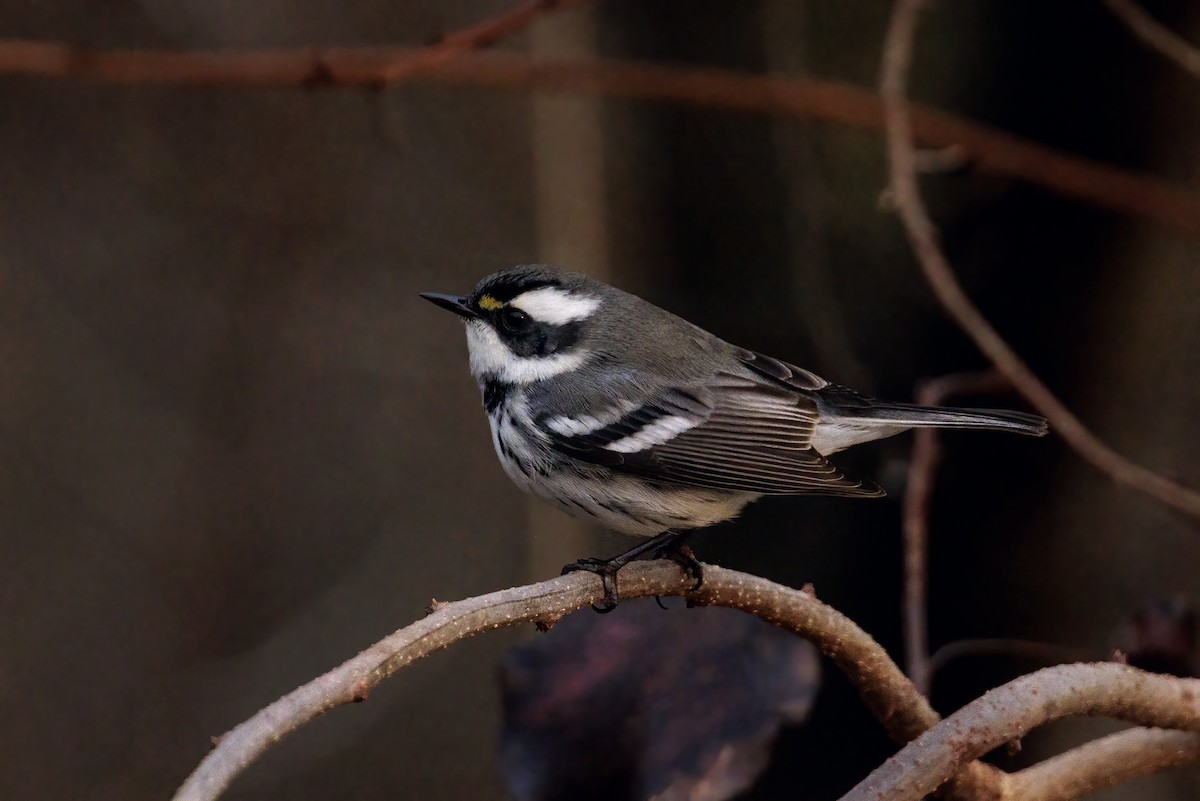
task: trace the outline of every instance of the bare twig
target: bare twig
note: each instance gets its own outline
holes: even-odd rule
[[[243,51],[99,50],[55,42],[0,39],[0,72],[108,82],[205,86],[378,87],[400,82],[578,93],[648,100],[783,116],[812,117],[877,131],[884,126],[880,100],[874,92],[850,85],[812,79],[756,75],[725,70],[673,67],[636,62],[603,60],[586,63],[536,60],[522,54],[479,51],[460,52],[455,58],[429,60],[425,50],[401,48],[290,48]],[[933,148],[958,147],[974,169],[1018,179],[1088,203],[1170,226],[1200,239],[1200,197],[1150,177],[1080,158],[927,107],[912,106],[911,128],[921,143]]]
[[[1036,661],[1045,665],[1085,660],[1087,656],[1081,649],[1049,642],[1006,638],[973,638],[949,642],[936,650],[929,658],[929,676],[934,676],[952,661],[968,656],[995,655],[1012,657]]]
[[[1051,427],[1083,458],[1121,484],[1131,487],[1194,517],[1200,517],[1200,494],[1125,458],[1101,441],[1045,386],[995,330],[963,291],[938,243],[938,237],[920,196],[915,169],[913,130],[906,102],[906,86],[917,20],[924,0],[897,0],[884,45],[881,90],[884,103],[892,196],[929,285],[945,309],[1022,395],[1051,422]]]
[[[1200,732],[1200,681],[1152,674],[1114,663],[1059,665],[1041,670],[995,689],[968,704],[913,741],[843,797],[844,801],[919,801],[954,776],[961,766],[1003,744],[1020,738],[1035,727],[1063,717],[1081,715],[1114,717],[1139,724]],[[1162,754],[1163,764],[1179,764],[1175,753]],[[1077,766],[1084,761],[1076,753],[1066,764]],[[1094,749],[1087,750],[1086,761],[1095,763]],[[1061,770],[1062,762],[1044,770],[1054,772]],[[1142,774],[1159,765],[1143,764]],[[1127,752],[1128,742],[1118,743]]]
[[[177,801],[215,799],[240,772],[280,738],[335,707],[365,698],[376,685],[403,667],[458,640],[487,630],[533,622],[546,628],[565,615],[600,601],[604,595],[599,579],[588,573],[576,573],[537,584],[501,591],[458,602],[437,604],[427,617],[392,634],[335,669],[284,696],[220,738],[217,745],[176,793]],[[704,586],[691,592],[691,581],[671,562],[657,561],[630,564],[620,573],[620,590],[623,598],[683,595],[695,604],[738,608],[811,640],[852,679],[865,702],[895,740],[904,743],[936,723],[940,718],[875,641],[848,618],[802,591],[787,588],[761,578],[713,566],[704,566]],[[965,767],[964,781],[987,782],[995,770],[976,762]]]
[[[398,83],[421,69],[437,65],[465,51],[488,46],[527,27],[542,15],[582,4],[588,0],[533,0],[502,12],[481,22],[445,35],[436,43],[414,53],[398,59],[384,69],[380,77],[382,84]]]
[[[927,609],[927,580],[929,512],[937,467],[940,460],[940,448],[935,428],[916,429],[902,506],[902,532],[904,547],[904,634],[907,674],[923,695],[929,692],[933,671],[929,655]],[[921,382],[916,393],[916,402],[926,405],[940,405],[953,395],[1001,391],[1009,386],[996,370],[982,372],[953,374]]]
[[[929,510],[933,493],[934,477],[941,455],[937,438],[932,429],[918,429],[915,433],[902,507],[903,573],[903,633],[907,674],[919,691],[926,695],[929,693],[932,673],[929,654],[927,603],[928,593],[928,548]]]
[[[365,699],[376,685],[403,667],[471,635],[498,628],[534,622],[545,629],[565,615],[603,599],[602,583],[592,574],[576,573],[551,580],[451,603],[436,603],[427,617],[392,634],[335,669],[284,696],[215,741],[217,745],[179,789],[175,801],[215,800],[238,774],[284,736],[338,706]],[[735,607],[813,641],[854,682],[866,704],[895,740],[906,743],[927,729],[944,732],[937,714],[876,642],[849,619],[809,594],[753,576],[706,564],[704,585],[696,591],[674,562],[636,562],[621,570],[620,591],[625,599],[658,595],[682,595],[696,605]],[[1054,699],[1070,688],[1060,714],[1111,714],[1150,724],[1188,726],[1200,697],[1185,694],[1200,687],[1200,680],[1168,679],[1120,665],[1079,666],[1085,673],[1042,671],[991,693],[967,708],[989,708],[988,699],[1009,702],[1024,725],[1039,715],[1053,716]],[[1011,778],[998,769],[960,756],[938,760],[938,784],[952,778],[943,792],[947,799],[1019,798],[1006,792]],[[1095,746],[1109,754],[1134,754],[1149,741],[1165,764],[1179,764],[1186,756],[1165,750],[1173,740],[1129,737]],[[1001,742],[1011,738],[1011,723],[999,718],[992,733],[990,719],[982,719],[973,735]],[[1082,745],[1057,764],[1086,766],[1102,761]],[[1031,787],[1039,774],[1064,786],[1052,763],[1041,774],[1029,772],[1019,781]],[[1130,775],[1140,775],[1154,768],[1145,758],[1130,758]],[[1049,699],[1032,711],[1017,711],[1023,692],[1031,699]],[[1119,781],[1124,774],[1112,767],[1095,768],[1107,783]],[[1099,675],[1120,683],[1110,688],[1095,676]],[[1106,686],[1111,692],[1099,701],[1095,700]],[[1164,700],[1162,692],[1175,693]]]
[[[1200,735],[1190,732],[1157,729],[1133,728],[1093,741],[1007,776],[1005,782],[1009,797],[1023,801],[1069,801],[1086,796],[1100,789],[1155,772],[1163,768],[1187,764],[1200,758]]]
[[[1083,658],[1078,650],[1045,643],[1006,639],[964,640],[945,645],[931,656],[928,649],[927,584],[929,512],[937,469],[942,454],[937,430],[929,428],[916,430],[902,505],[902,526],[904,558],[903,622],[907,674],[921,692],[928,696],[934,675],[950,660],[969,653],[1002,653],[1032,656],[1048,663],[1077,660]],[[1011,391],[1012,387],[999,371],[993,368],[985,371],[949,374],[920,382],[915,393],[916,402],[923,405],[942,405],[955,396],[971,394],[991,394]]]
[[[937,437],[932,429],[918,429],[915,433],[902,507],[902,531],[904,558],[903,597],[903,632],[905,647],[906,672],[920,692],[929,695],[932,672],[929,654],[927,607],[928,587],[928,548],[929,510],[933,491],[934,477],[941,455]]]
[[[1151,16],[1133,0],[1102,0],[1110,9],[1142,43],[1164,56],[1195,77],[1200,78],[1200,50],[1160,23]]]

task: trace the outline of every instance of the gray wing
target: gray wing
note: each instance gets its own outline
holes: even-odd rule
[[[734,348],[732,355],[744,366],[757,375],[768,380],[769,383],[775,383],[803,394],[831,386],[830,382],[812,372],[781,360],[743,348]]]
[[[765,494],[807,494],[876,497],[884,494],[877,486],[848,478],[811,447],[811,440],[818,418],[815,403],[804,396],[750,377],[722,373],[697,386],[666,387],[635,403],[616,398],[607,410],[578,417],[548,414],[537,421],[552,446],[562,455],[654,480],[684,485]]]

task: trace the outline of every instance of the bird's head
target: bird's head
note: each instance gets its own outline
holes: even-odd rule
[[[589,336],[603,315],[606,301],[616,290],[585,275],[560,271],[541,265],[525,265],[500,271],[482,279],[468,296],[422,293],[422,297],[463,317],[466,323],[471,370],[479,382],[492,379],[511,384],[524,385],[576,369],[590,357]]]

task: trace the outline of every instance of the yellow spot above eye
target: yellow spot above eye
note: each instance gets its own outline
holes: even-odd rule
[[[490,295],[485,294],[480,298],[478,303],[479,307],[487,311],[491,311],[501,308],[504,304]]]

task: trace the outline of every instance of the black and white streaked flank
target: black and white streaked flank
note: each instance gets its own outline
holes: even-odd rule
[[[505,471],[517,485],[573,515],[629,534],[647,536],[702,527],[736,517],[746,504],[764,495],[883,496],[879,486],[849,477],[826,458],[846,448],[917,427],[976,428],[1039,436],[1047,432],[1045,419],[1021,412],[920,406],[871,400],[794,365],[733,345],[641,299],[584,275],[532,265],[507,269],[484,278],[467,297],[425,293],[423,297],[465,318],[471,371],[481,387],[495,447]]]

